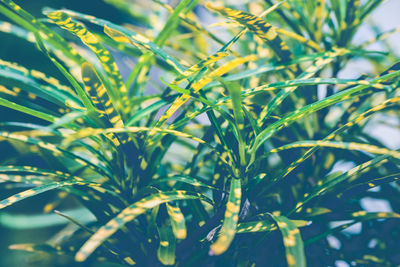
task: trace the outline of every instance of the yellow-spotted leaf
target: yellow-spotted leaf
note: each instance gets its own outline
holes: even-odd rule
[[[393,218],[400,219],[400,214],[393,212],[369,212],[362,210],[360,211],[356,211],[350,214],[344,218],[343,223],[339,226],[332,228],[318,235],[312,237],[304,241],[304,245],[307,246],[321,239],[346,229],[355,224],[361,222],[372,220],[390,219]],[[347,221],[351,220],[351,222]]]
[[[150,40],[143,36],[135,33],[129,32],[124,31],[124,29],[112,24],[108,23],[101,23],[104,27],[104,32],[113,39],[117,42],[124,43],[130,43],[135,45],[137,44],[151,51],[162,58],[165,62],[175,69],[178,73],[182,74],[185,71],[183,66],[174,58],[169,55],[164,51],[153,43]]]
[[[324,181],[320,181],[311,191],[304,194],[302,199],[297,203],[295,207],[289,214],[296,212],[300,212],[303,208],[304,205],[314,198],[330,190],[340,183],[348,180],[350,181],[357,178],[360,175],[366,172],[371,166],[375,166],[378,164],[382,164],[388,161],[389,155],[384,154],[376,157],[353,168],[346,172],[335,177],[331,179],[327,179]]]
[[[36,187],[16,194],[1,201],[0,202],[0,209],[2,209],[13,204],[22,200],[42,193],[51,190],[66,186],[79,185],[92,187],[92,186],[96,187],[99,186],[98,184],[85,182],[77,181],[65,181],[67,182],[62,182],[52,183]]]
[[[315,15],[316,17],[316,27],[315,38],[317,42],[320,42],[322,38],[322,28],[326,11],[325,8],[325,0],[317,0],[316,3]]]
[[[172,82],[172,84],[178,84],[185,80],[187,77],[195,73],[203,68],[208,66],[228,56],[228,52],[218,52],[214,54],[207,57],[207,58],[192,66],[185,71]]]
[[[160,242],[159,240],[159,246],[157,252],[157,256],[160,262],[165,265],[174,265],[175,261],[175,256],[176,240],[173,233],[172,229],[168,226],[163,226],[165,227],[159,227],[158,230]]]
[[[274,27],[270,24],[266,22],[261,18],[246,12],[241,11],[223,7],[216,7],[208,3],[206,7],[214,11],[216,11],[238,22],[253,32],[268,44],[273,50],[281,61],[288,61],[293,57],[287,45],[278,35]]]
[[[90,32],[80,23],[73,21],[69,15],[61,11],[58,11],[45,14],[58,25],[79,37],[95,54],[99,60],[104,70],[107,75],[107,81],[111,82],[111,87],[106,84],[107,90],[113,100],[119,99],[116,97],[118,96],[122,97],[122,102],[125,103],[127,102],[127,90],[125,86],[114,59],[110,53],[104,47],[99,41],[94,34]]]
[[[209,83],[216,77],[220,77],[236,67],[250,61],[253,61],[257,59],[257,55],[249,55],[249,56],[238,58],[224,64],[213,71],[196,82],[192,84],[191,89],[191,93],[196,93]],[[162,115],[157,123],[157,128],[163,125],[180,107],[190,99],[190,95],[184,94],[174,101],[174,102],[165,113],[166,114]]]
[[[124,123],[120,115],[114,107],[112,102],[104,86],[98,76],[93,66],[87,62],[82,65],[82,78],[85,85],[85,89],[90,97],[94,105],[97,109],[101,115],[105,116],[106,120],[106,127],[124,128]],[[123,150],[130,160],[134,160],[136,165],[136,166],[140,166],[137,158],[137,150],[135,146],[132,141],[131,137],[126,133],[121,133],[118,137],[113,133],[109,133],[105,135],[118,147],[121,146]]]
[[[116,110],[110,98],[106,89],[93,66],[89,63],[84,63],[82,66],[82,79],[85,85],[85,89],[86,93],[90,96],[92,102],[102,116],[105,116],[111,126],[120,128],[124,126],[123,122],[120,116]]]
[[[192,186],[200,188],[203,187],[215,190],[220,190],[215,187],[209,185],[193,177],[184,175],[170,175],[166,177],[161,177],[157,179],[150,182],[149,185],[154,185],[164,183],[171,183],[179,182],[189,184]]]
[[[252,222],[238,223],[236,232],[237,234],[246,233],[266,232],[273,231],[278,229],[276,225],[273,223],[269,221],[256,221]],[[299,220],[291,220],[293,224],[297,227],[303,227],[307,225],[308,225],[309,221]]]
[[[328,141],[333,139],[339,134],[343,132],[347,129],[361,122],[377,112],[381,111],[386,108],[392,105],[400,102],[400,96],[394,97],[386,100],[370,109],[357,116],[325,137],[322,141]],[[308,158],[320,147],[318,146],[314,146],[306,151],[300,158],[293,162],[286,168],[276,177],[271,180],[274,182],[287,175]]]
[[[282,234],[283,238],[283,243],[285,247],[286,255],[286,261],[288,266],[306,267],[306,258],[304,252],[304,246],[299,229],[296,226],[291,220],[284,216],[276,216],[271,213],[271,217],[276,221],[278,227]]]
[[[66,157],[71,159],[81,166],[83,167],[87,167],[97,172],[110,177],[109,171],[104,165],[100,163],[100,161],[96,158],[91,159],[90,161],[82,157],[75,152],[71,152],[65,149],[63,149],[53,144],[35,139],[21,134],[17,134],[5,132],[0,132],[0,138],[5,138],[10,140],[14,140],[39,147],[51,152],[55,155],[62,157]]]
[[[378,154],[389,155],[396,158],[400,159],[400,152],[393,150],[372,145],[360,143],[350,142],[329,141],[317,140],[318,141],[311,140],[309,141],[305,140],[303,141],[299,141],[270,150],[270,153],[277,152],[288,149],[306,147],[311,147],[315,146],[324,147],[329,147],[341,149],[352,150],[359,150],[369,152],[374,154]]]
[[[231,182],[230,190],[225,212],[223,224],[218,237],[216,241],[210,247],[210,254],[215,255],[219,255],[225,252],[229,247],[235,236],[237,224],[239,216],[240,207],[242,191],[241,188],[241,183],[240,179],[233,178]]]
[[[171,224],[173,233],[177,239],[185,239],[187,234],[186,226],[185,221],[184,215],[183,215],[179,206],[168,203],[166,203],[167,212],[170,217]]]
[[[96,233],[84,244],[76,255],[75,259],[78,261],[85,261],[87,257],[91,255],[102,243],[123,226],[128,222],[132,221],[138,216],[144,213],[148,210],[153,208],[163,203],[166,203],[171,201],[193,199],[199,199],[203,200],[212,204],[212,201],[200,194],[181,190],[170,192],[157,193],[150,196],[146,197],[135,203],[129,206],[117,215],[114,219],[110,220],[107,224],[98,229]]]

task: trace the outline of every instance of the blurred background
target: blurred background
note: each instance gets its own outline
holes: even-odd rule
[[[8,250],[8,246],[15,243],[38,242],[43,242],[47,240],[62,227],[63,220],[59,216],[49,213],[47,220],[52,221],[57,220],[55,224],[60,224],[47,228],[34,228],[39,219],[28,215],[42,214],[48,201],[56,198],[58,193],[48,193],[17,204],[12,207],[0,212],[0,266],[36,266],[34,259],[30,259],[31,264],[27,264],[27,257],[29,253]],[[133,23],[124,12],[107,3],[107,0],[16,0],[14,1],[36,17],[43,17],[41,10],[45,6],[57,9],[66,8],[109,20],[118,24],[122,24],[128,22]],[[46,58],[30,43],[22,41],[16,37],[12,37],[0,32],[0,59],[12,62],[16,62],[28,68],[33,67],[63,80],[63,78]],[[400,26],[400,0],[386,0],[372,15],[369,19],[370,24],[363,27],[356,36],[356,43],[368,40],[374,35],[373,30],[384,32]],[[400,149],[400,138],[399,131],[389,131],[385,124],[389,121],[381,121],[377,117],[375,122],[368,129],[385,144],[394,149]],[[364,209],[371,211],[391,211],[391,207],[383,200],[365,199],[363,205]],[[340,74],[344,77],[349,77],[353,78],[355,73],[368,72],[368,65],[357,62],[348,66],[345,71]],[[11,116],[15,121],[26,121],[29,116],[0,107],[0,122],[4,121],[6,116],[9,121]],[[0,141],[0,162],[5,163],[12,160],[17,151]],[[397,55],[400,55],[400,33],[396,33],[387,39],[387,42]],[[11,188],[2,186],[0,190],[1,199],[21,190],[21,188]],[[34,164],[38,166],[42,164],[37,158],[31,157],[22,159],[24,165]],[[57,208],[65,211],[76,205],[73,199]],[[367,47],[376,50],[386,50],[385,44],[379,43]],[[347,170],[353,166],[336,166],[340,169]],[[347,231],[358,231],[356,226]],[[80,217],[79,210],[74,216]],[[250,1],[239,1],[243,4]],[[5,18],[0,16],[0,20],[6,20]],[[125,73],[129,72],[128,66]],[[42,224],[44,219],[40,219]],[[339,261],[337,266],[341,266]]]

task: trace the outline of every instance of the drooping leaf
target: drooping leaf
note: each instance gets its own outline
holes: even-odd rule
[[[283,238],[283,243],[285,247],[286,253],[286,261],[288,266],[292,266],[305,267],[306,265],[306,259],[304,251],[304,245],[299,230],[293,222],[284,216],[279,216],[271,214],[271,216],[276,222],[280,231],[281,231]]]
[[[157,254],[158,258],[162,264],[167,265],[174,265],[175,261],[175,255],[176,241],[173,233],[171,227],[167,226],[163,226],[165,227],[159,227],[158,230],[160,240],[159,247],[157,251]]]
[[[232,178],[231,185],[225,213],[222,227],[220,231],[217,240],[210,247],[210,253],[214,255],[219,255],[225,252],[229,247],[235,236],[239,215],[241,199],[242,192],[241,187],[241,183],[240,179]]]
[[[92,254],[94,250],[119,229],[128,222],[131,221],[148,210],[153,208],[161,204],[177,200],[196,199],[200,199],[213,203],[199,193],[193,193],[185,191],[175,191],[173,192],[165,192],[154,194],[148,197],[144,198],[137,202],[131,205],[118,214],[118,216],[111,220],[105,225],[103,226],[84,244],[76,255],[75,259],[78,261],[83,261]]]
[[[179,206],[168,203],[166,203],[167,210],[168,214],[170,217],[171,224],[173,233],[177,240],[178,239],[185,239],[187,234],[186,226],[185,222],[185,218],[180,209]]]

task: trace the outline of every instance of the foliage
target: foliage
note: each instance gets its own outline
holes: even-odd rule
[[[370,129],[377,126],[376,118],[388,119],[399,116],[399,87],[400,66],[393,51],[375,51],[368,48],[371,43],[384,41],[388,34],[378,33],[374,39],[360,44],[353,41],[354,37],[381,0],[251,1],[235,6],[232,1],[210,3],[194,0],[182,0],[174,7],[157,0],[149,1],[105,0],[131,18],[134,25],[121,25],[70,10],[43,9],[44,18],[35,18],[11,0],[0,0],[0,12],[11,22],[1,22],[0,30],[34,44],[57,74],[48,74],[7,61],[0,60],[0,106],[25,114],[22,121],[2,119],[0,136],[3,149],[10,152],[0,167],[0,179],[4,188],[12,184],[24,184],[29,187],[0,201],[0,209],[53,189],[61,192],[44,207],[47,212],[74,198],[81,203],[73,208],[81,214],[84,207],[86,216],[76,217],[55,211],[68,225],[45,244],[15,244],[9,248],[53,255],[54,265],[61,256],[70,264],[86,261],[95,266],[101,262],[118,265],[156,266],[161,265],[200,266],[256,266],[268,263],[273,266],[333,266],[337,260],[363,265],[393,266],[400,263],[396,243],[400,236],[398,225],[399,189],[398,179],[400,152],[388,142],[377,139]],[[370,212],[361,204],[367,198],[385,199],[394,211]],[[368,64],[370,73],[352,73],[352,78],[343,78],[349,64]],[[127,59],[136,61],[126,78],[121,74]],[[352,225],[362,225],[358,233],[342,231]],[[205,12],[219,23],[205,25]],[[43,214],[42,223],[49,226],[49,214]],[[25,164],[28,158],[35,158],[32,164]],[[398,120],[390,128],[398,129]],[[344,164],[352,166],[341,171]]]

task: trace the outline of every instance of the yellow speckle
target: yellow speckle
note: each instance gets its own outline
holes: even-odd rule
[[[160,245],[166,247],[169,245],[169,242],[167,241],[162,241],[161,240]]]
[[[356,217],[361,216],[363,216],[367,214],[367,212],[365,211],[357,211],[359,212],[355,212],[351,214]]]
[[[187,231],[184,229],[179,229],[176,234],[176,237],[179,239],[185,239],[187,235]]]
[[[125,262],[126,262],[131,265],[137,264],[131,259],[133,258],[127,257],[124,258]]]
[[[296,245],[296,242],[294,236],[290,235],[287,237],[285,237],[283,238],[284,244],[286,247],[291,247]]]
[[[291,266],[295,265],[295,260],[293,256],[294,255],[288,254],[286,256],[287,263],[290,267]]]
[[[286,228],[287,226],[288,225],[284,222],[277,222],[277,223],[280,229],[281,228]]]
[[[240,198],[242,193],[241,190],[241,188],[236,188],[234,191],[235,196],[236,198]]]
[[[227,211],[234,213],[236,213],[240,210],[240,206],[233,204],[235,203],[229,202],[227,204]]]

